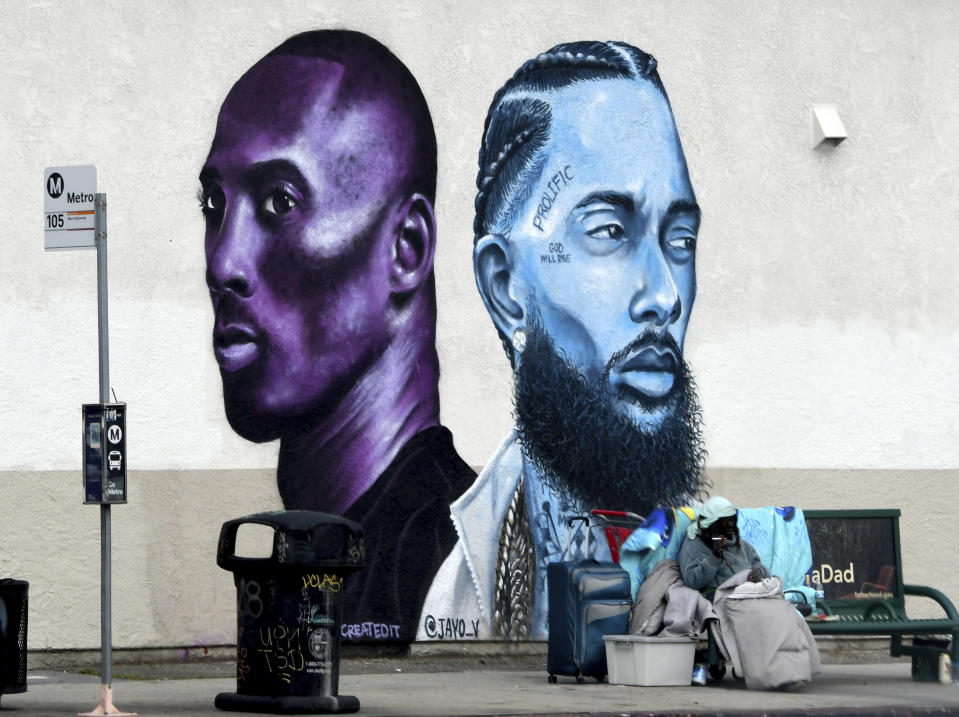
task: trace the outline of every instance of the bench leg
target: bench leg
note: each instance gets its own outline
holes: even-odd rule
[[[929,679],[928,670],[930,662],[934,662],[943,651],[944,647],[937,647],[933,644],[907,645],[902,645],[902,635],[892,635],[890,642],[890,655],[894,657],[907,656],[911,657],[913,665],[913,679],[924,681]],[[954,631],[950,635],[949,658],[955,672],[959,675],[959,632]],[[919,673],[925,674],[925,678],[921,677]],[[918,636],[913,636],[914,641]]]

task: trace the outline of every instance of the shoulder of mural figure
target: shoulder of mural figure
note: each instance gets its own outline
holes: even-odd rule
[[[376,483],[344,516],[362,522],[367,540],[367,569],[350,581],[345,612],[351,618],[380,615],[391,616],[399,637],[408,641],[415,637],[417,621],[428,589],[440,566],[450,553],[457,537],[452,523],[445,519],[450,505],[472,482],[477,474],[455,453],[449,429],[438,427],[420,433],[403,449],[389,469]]]
[[[424,626],[429,620],[450,619],[478,620],[482,631],[475,636],[486,637],[492,634],[493,595],[500,530],[512,497],[523,476],[522,453],[515,434],[511,433],[502,442],[470,488],[450,508],[450,517],[459,537],[450,554],[437,573],[427,595],[418,627],[420,638],[424,637]]]

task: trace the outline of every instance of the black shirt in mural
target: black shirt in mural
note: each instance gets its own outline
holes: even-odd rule
[[[343,516],[360,523],[364,529],[368,567],[347,577],[343,596],[342,637],[346,643],[410,642],[415,638],[420,610],[436,572],[453,547],[457,538],[450,516],[449,507],[473,482],[477,475],[456,452],[450,431],[444,427],[432,427],[417,434],[408,442],[376,482]]]

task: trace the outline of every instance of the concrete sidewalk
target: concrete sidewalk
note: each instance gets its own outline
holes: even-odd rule
[[[339,693],[359,697],[362,716],[494,715],[599,715],[688,714],[879,714],[892,715],[959,714],[959,685],[913,682],[908,660],[884,664],[828,665],[813,684],[798,692],[753,692],[729,677],[705,687],[631,687],[560,679],[559,684],[548,684],[545,671],[499,669],[495,659],[489,659],[484,669],[412,672],[396,667],[367,670],[365,674],[350,673],[350,662],[342,665]],[[234,715],[213,708],[216,693],[235,691],[235,680],[223,676],[199,679],[117,679],[114,683],[114,698],[118,708],[146,715]],[[11,715],[71,715],[94,708],[99,698],[99,677],[59,672],[38,672],[29,674],[27,693],[2,696],[0,708]]]

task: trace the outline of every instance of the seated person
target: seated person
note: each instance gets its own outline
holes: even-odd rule
[[[720,496],[715,496],[706,501],[699,513],[698,519],[689,526],[678,556],[680,571],[687,586],[700,591],[712,591],[736,573],[749,569],[749,580],[755,583],[769,576],[769,572],[762,562],[756,550],[740,536],[737,523],[737,510],[730,501]]]

